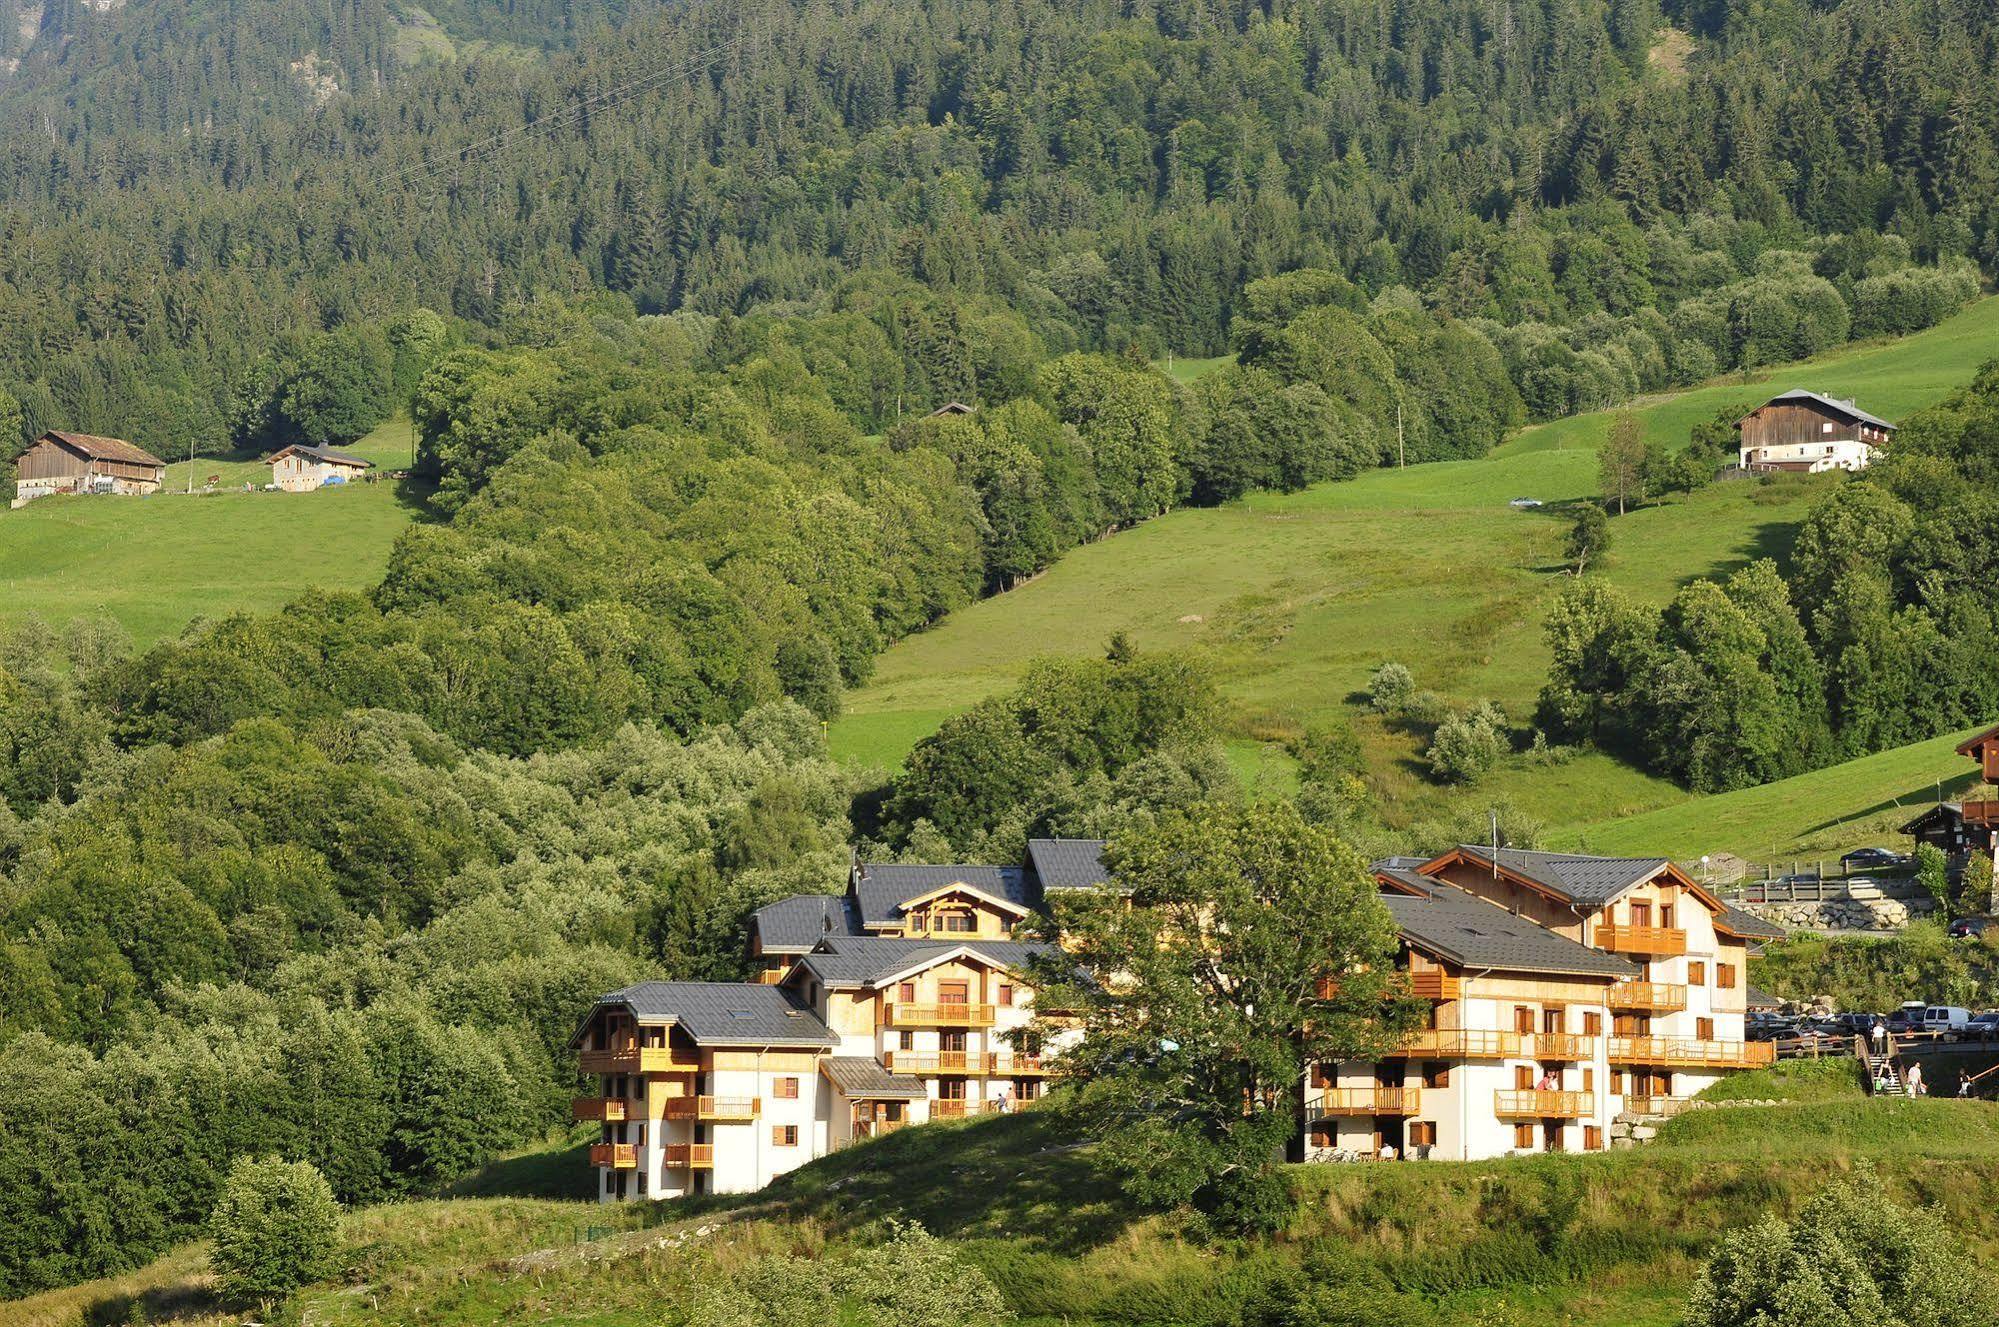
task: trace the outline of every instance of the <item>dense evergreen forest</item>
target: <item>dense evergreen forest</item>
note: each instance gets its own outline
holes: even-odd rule
[[[1046,668],[945,727],[891,787],[865,788],[826,759],[820,724],[888,642],[1045,567],[1069,547],[1176,506],[1350,476],[1374,464],[1482,455],[1514,424],[1941,319],[1999,262],[1999,16],[1973,0],[1327,0],[1260,6],[752,0],[736,6],[135,0],[120,9],[52,3],[0,41],[0,435],[60,426],[128,436],[165,455],[353,438],[405,402],[419,431],[414,524],[377,587],[205,623],[139,654],[105,624],[21,628],[0,641],[0,1295],[129,1266],[192,1230],[234,1155],[272,1149],[319,1164],[346,1202],[420,1192],[563,1120],[570,1021],[588,995],[640,975],[733,976],[747,910],[777,895],[838,886],[849,842],[916,857],[1006,855],[1030,832],[1087,833],[1230,791],[1211,683],[1182,662],[1131,655]],[[1903,431],[1908,456],[1834,492],[1808,525],[1790,585],[1761,568],[1648,617],[1581,588],[1543,722],[1562,736],[1687,753],[1676,776],[1718,787],[1898,739],[1908,724],[1987,707],[1999,552],[1988,498],[1996,389],[1990,378]],[[1350,746],[1334,733],[1307,742],[1305,806],[1343,828],[1367,818]],[[1166,351],[1235,357],[1189,389],[1149,366]]]

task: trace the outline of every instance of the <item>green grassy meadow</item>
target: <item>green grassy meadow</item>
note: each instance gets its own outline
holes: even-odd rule
[[[277,609],[308,588],[364,588],[379,580],[396,536],[419,512],[397,483],[354,484],[301,494],[243,491],[243,483],[267,483],[269,470],[255,457],[195,459],[195,494],[187,495],[188,462],[171,465],[162,491],[149,498],[56,497],[37,500],[18,510],[0,510],[0,579],[8,590],[0,609],[0,627],[34,614],[53,625],[81,616],[108,615],[121,623],[142,646],[176,633],[195,617]],[[408,422],[393,419],[348,449],[387,470],[403,468],[409,461]],[[202,491],[211,475],[219,476],[213,492]]]
[[[1526,428],[1485,459],[1384,470],[1294,494],[1258,494],[1220,509],[1184,509],[1074,551],[1036,580],[967,608],[889,651],[831,728],[836,754],[853,764],[889,769],[944,718],[1010,685],[1034,656],[1091,654],[1120,629],[1142,647],[1191,649],[1211,661],[1231,706],[1232,757],[1269,774],[1284,758],[1270,743],[1334,712],[1354,715],[1390,818],[1412,820],[1468,794],[1442,792],[1422,777],[1416,740],[1357,713],[1351,701],[1375,666],[1395,658],[1411,667],[1419,685],[1458,703],[1491,698],[1524,723],[1546,672],[1543,614],[1567,577],[1559,562],[1569,505],[1596,492],[1595,451],[1613,416],[1607,412]],[[1902,340],[1850,346],[1818,360],[1634,404],[1650,436],[1681,441],[1696,422],[1796,385],[1852,396],[1892,419],[1937,400],[1999,351],[1999,299],[1987,299],[1931,331]],[[1834,476],[1725,483],[1615,519],[1607,580],[1658,603],[1692,580],[1726,573],[1760,557],[1786,558],[1797,522]],[[1681,789],[1588,752],[1551,765],[1516,756],[1468,795],[1510,803],[1561,833],[1615,836],[1623,820],[1687,800]],[[1860,808],[1904,790],[1861,782],[1848,787]],[[1679,853],[1708,850],[1656,826],[1647,831]],[[1508,507],[1516,496],[1542,501],[1539,511]],[[1699,839],[1707,827],[1690,819],[1685,837]]]
[[[340,1274],[305,1294],[304,1320],[318,1324],[521,1323],[600,1327],[679,1322],[690,1290],[773,1253],[823,1260],[880,1238],[885,1219],[917,1220],[986,1271],[1026,1327],[1212,1327],[1254,1319],[1264,1288],[1294,1277],[1306,1259],[1329,1260],[1397,1315],[1447,1327],[1673,1327],[1698,1267],[1720,1236],[1769,1214],[1789,1215],[1828,1178],[1866,1162],[1900,1202],[1937,1205],[1969,1256],[1991,1258],[1999,1243],[1999,1105],[1984,1101],[1865,1099],[1846,1066],[1807,1064],[1742,1077],[1743,1090],[1792,1104],[1692,1111],[1664,1126],[1657,1141],[1631,1151],[1490,1161],[1293,1167],[1293,1210],[1283,1234],[1270,1240],[1206,1240],[1176,1217],[1134,1211],[1088,1146],[1077,1146],[1058,1109],[905,1130],[812,1163],[759,1194],[613,1206],[502,1193],[399,1204],[347,1214]],[[16,1327],[135,1321],[205,1327],[241,1321],[215,1305],[200,1245],[190,1245],[130,1274],[0,1305],[0,1321]]]

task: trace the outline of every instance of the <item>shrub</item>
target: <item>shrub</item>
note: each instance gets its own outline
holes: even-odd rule
[[[1483,702],[1466,713],[1448,719],[1438,727],[1427,755],[1433,775],[1441,781],[1449,783],[1471,782],[1486,773],[1506,750],[1504,714],[1488,702]]]
[[[1370,678],[1368,692],[1370,704],[1378,713],[1393,716],[1405,711],[1415,695],[1415,684],[1410,670],[1400,662],[1389,661],[1377,668]]]
[[[879,1327],[979,1327],[1001,1321],[1006,1315],[1005,1301],[989,1277],[979,1268],[961,1260],[948,1245],[915,1223],[891,1222],[892,1238],[862,1252],[841,1268],[837,1280],[839,1290],[865,1310],[861,1320]]]
[[[1772,1218],[1728,1236],[1701,1273],[1689,1298],[1684,1327],[1844,1327],[1852,1323],[1921,1323],[1929,1327],[1964,1327],[1992,1322],[1999,1306],[1985,1281],[1970,1274],[1938,1215],[1926,1210],[1910,1210],[1893,1203],[1871,1171],[1863,1171],[1820,1190],[1791,1224]]]
[[[274,1158],[241,1157],[235,1162],[210,1218],[211,1258],[223,1296],[233,1301],[260,1305],[265,1311],[290,1299],[300,1288],[334,1272],[340,1211],[327,1181],[311,1163],[283,1163]]]

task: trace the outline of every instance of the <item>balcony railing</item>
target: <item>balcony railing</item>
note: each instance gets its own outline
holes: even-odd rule
[[[631,1103],[621,1098],[584,1097],[572,1099],[572,1117],[578,1121],[622,1122],[628,1120]]]
[[[1750,1068],[1767,1067],[1775,1062],[1775,1043],[1727,1041],[1650,1036],[1611,1038],[1608,1059],[1617,1064],[1710,1068]]]
[[[579,1067],[583,1073],[625,1073],[648,1074],[695,1073],[701,1069],[698,1053],[680,1048],[627,1045],[619,1048],[582,1051],[579,1055]]]
[[[1662,1013],[1682,1011],[1687,1007],[1688,989],[1685,985],[1632,981],[1618,981],[1611,986],[1608,999],[1609,1006],[1616,1009],[1634,1009]]]
[[[1598,949],[1614,952],[1669,956],[1683,955],[1686,950],[1686,931],[1679,929],[1654,926],[1602,923],[1595,928],[1595,944]]]
[[[997,1051],[988,1053],[986,1068],[989,1073],[999,1076],[1036,1076],[1052,1072],[1052,1057],[1037,1053]]]
[[[1474,1059],[1515,1057],[1524,1054],[1522,1036],[1515,1032],[1487,1029],[1427,1029],[1414,1034],[1394,1054],[1400,1056],[1432,1056]]]
[[[590,1145],[589,1159],[591,1166],[621,1169],[634,1169],[637,1164],[636,1145],[625,1143],[602,1143]]]
[[[1307,1110],[1322,1116],[1372,1115],[1408,1115],[1417,1113],[1420,1108],[1421,1089],[1416,1087],[1395,1087],[1380,1086],[1357,1088],[1326,1088],[1307,1093]]]
[[[1624,1108],[1626,1112],[1645,1116],[1672,1117],[1689,1108],[1694,1098],[1660,1095],[1629,1095],[1624,1098]]]
[[[1593,1092],[1531,1089],[1513,1089],[1495,1091],[1495,1114],[1501,1117],[1516,1118],[1571,1118],[1594,1115],[1595,1103]]]
[[[930,1102],[930,1114],[933,1119],[956,1119],[979,1115],[997,1108],[997,1104],[980,1098],[964,1098],[960,1099],[938,1099]]]
[[[699,1144],[679,1143],[666,1145],[661,1149],[663,1164],[672,1167],[683,1167],[695,1169],[713,1169],[713,1144]]]
[[[729,1098],[703,1095],[668,1098],[664,1104],[663,1117],[670,1119],[696,1119],[704,1121],[739,1121],[756,1119],[760,1113],[760,1098]]]
[[[1437,1001],[1459,1000],[1462,990],[1461,979],[1441,972],[1412,973],[1410,978],[1412,993],[1416,998]]]
[[[981,1053],[960,1051],[922,1052],[886,1052],[883,1057],[885,1066],[893,1073],[916,1074],[962,1074],[983,1072],[986,1057]]]
[[[1574,1061],[1592,1058],[1590,1043],[1593,1039],[1586,1035],[1557,1032],[1537,1032],[1532,1035],[1530,1057],[1541,1061]]]
[[[995,1006],[990,1004],[946,1003],[928,1004],[906,1003],[891,1003],[886,1008],[887,1025],[893,1027],[991,1027],[995,1021]]]
[[[903,1128],[908,1121],[892,1120],[877,1121],[865,1120],[854,1123],[853,1138],[858,1139],[880,1136]]]

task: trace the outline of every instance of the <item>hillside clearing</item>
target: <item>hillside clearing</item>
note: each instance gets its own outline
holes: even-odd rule
[[[419,512],[395,482],[347,485],[303,494],[243,492],[245,481],[261,486],[269,472],[258,458],[197,458],[194,464],[197,493],[186,495],[188,462],[171,465],[162,492],[149,498],[51,497],[0,514],[0,627],[35,614],[55,626],[76,617],[107,615],[121,623],[141,647],[175,634],[196,617],[277,610],[309,588],[361,589],[379,581],[397,535]],[[348,449],[387,469],[404,467],[409,460],[408,424],[391,420]],[[209,475],[220,475],[214,494],[198,491]]]
[[[832,732],[836,752],[851,763],[889,769],[944,718],[1008,686],[1034,656],[1092,654],[1116,630],[1142,647],[1195,649],[1211,660],[1234,711],[1231,727],[1238,739],[1270,741],[1329,714],[1357,714],[1351,698],[1379,662],[1402,659],[1420,685],[1461,704],[1489,697],[1525,724],[1546,671],[1542,616],[1561,585],[1565,506],[1596,492],[1595,452],[1614,411],[1524,429],[1486,459],[1384,470],[1291,495],[1259,494],[1225,508],[1181,510],[1071,553],[1047,573],[1016,590],[969,607],[883,655],[871,684],[851,694]],[[1894,418],[1934,401],[1975,373],[1999,333],[1999,299],[1988,299],[1932,330],[1900,341],[1852,346],[1817,360],[1634,404],[1649,437],[1682,441],[1694,424],[1794,385],[1839,390]],[[1606,580],[1658,603],[1695,578],[1724,574],[1759,557],[1786,558],[1795,526],[1831,477],[1722,484],[1615,519]],[[1544,765],[1516,756],[1471,792],[1480,802],[1503,800],[1566,832],[1686,800],[1681,789],[1591,752]],[[1467,794],[1446,794],[1422,777],[1417,740],[1362,717],[1358,724],[1391,818],[1413,819]],[[1509,509],[1513,497],[1537,498],[1539,511]]]

